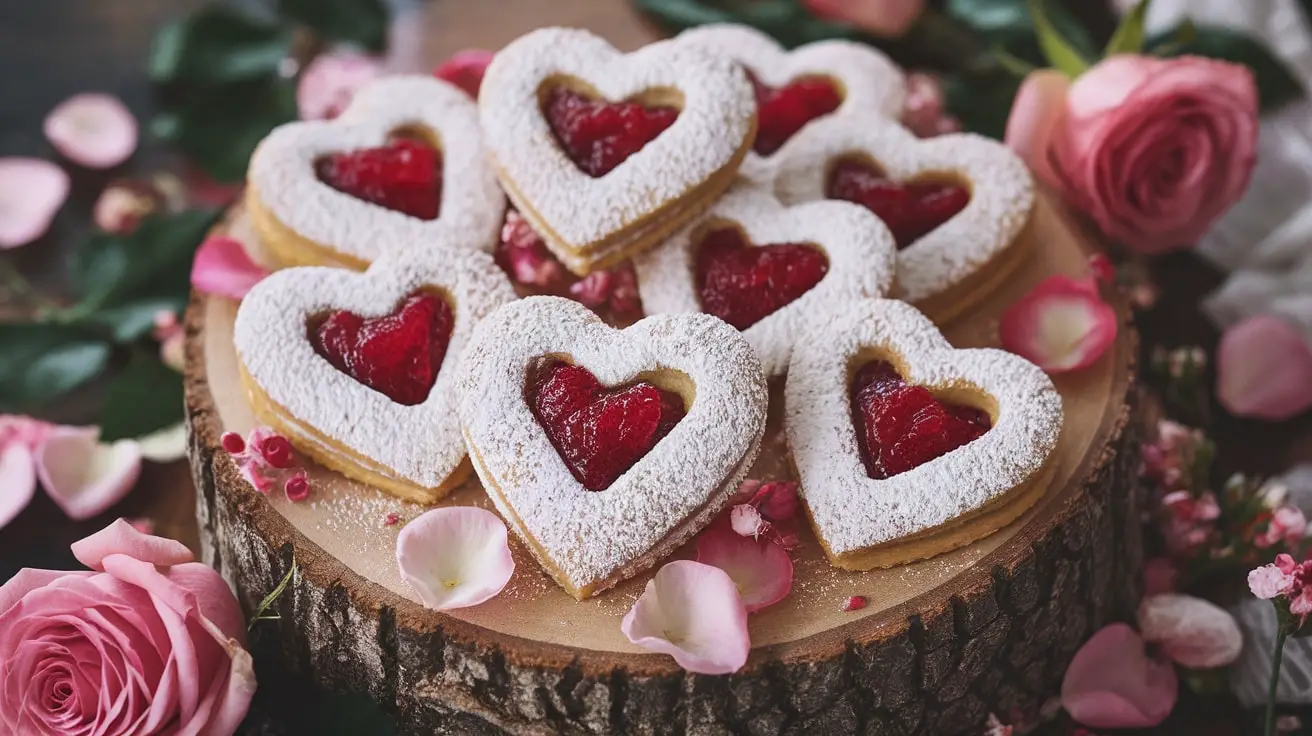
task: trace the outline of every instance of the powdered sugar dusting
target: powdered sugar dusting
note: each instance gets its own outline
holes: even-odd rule
[[[767,35],[748,26],[737,24],[709,24],[686,30],[675,38],[676,43],[690,45],[727,56],[754,74],[763,84],[778,88],[804,76],[825,76],[837,82],[843,96],[842,105],[827,117],[839,117],[862,113],[875,113],[895,120],[901,115],[906,99],[906,81],[902,72],[888,57],[868,45],[842,40],[828,40],[803,45],[789,52]],[[770,182],[777,156],[763,157],[750,151],[740,171],[744,177],[754,181]]]
[[[363,455],[376,472],[427,488],[436,488],[458,466],[465,454],[456,414],[456,364],[477,322],[497,307],[516,298],[513,288],[489,255],[471,250],[414,249],[404,254],[381,260],[363,274],[327,267],[290,268],[276,273],[259,283],[242,302],[235,323],[234,340],[239,359],[249,375],[273,402],[287,411],[294,445],[321,444],[311,434],[316,432]],[[413,406],[400,405],[341,372],[316,353],[308,338],[308,320],[330,309],[343,309],[368,318],[390,313],[401,299],[426,286],[441,288],[451,300],[455,319],[446,355],[428,400]]]
[[[262,141],[251,160],[248,177],[261,202],[279,222],[305,238],[353,258],[370,262],[405,245],[461,247],[491,251],[495,244],[506,202],[491,168],[484,159],[476,106],[461,90],[429,76],[398,76],[381,79],[360,90],[346,111],[335,120],[289,123],[276,129]],[[326,155],[382,145],[395,130],[415,125],[434,131],[442,149],[443,181],[439,218],[426,221],[361,200],[318,181],[314,162]]]
[[[761,360],[767,375],[776,376],[786,373],[795,340],[807,331],[806,324],[818,314],[839,312],[844,303],[865,297],[883,297],[892,289],[896,249],[892,235],[879,219],[860,205],[834,201],[821,201],[784,208],[768,190],[740,184],[699,218],[660,247],[634,259],[643,305],[648,314],[702,311],[695,279],[698,241],[711,227],[739,225],[754,245],[792,242],[818,245],[826,254],[830,268],[822,280],[801,296],[741,332]]]
[[[460,414],[476,471],[500,511],[522,537],[535,540],[544,552],[543,563],[555,565],[576,590],[595,584],[601,589],[652,565],[709,522],[728,500],[757,453],[765,426],[767,390],[760,364],[747,342],[732,327],[709,315],[664,315],[647,318],[622,331],[611,328],[583,306],[561,297],[531,297],[502,307],[477,328],[459,369]],[[685,417],[655,447],[607,489],[590,493],[573,477],[524,399],[528,370],[533,361],[545,355],[564,355],[591,371],[605,385],[622,385],[658,371],[681,373],[695,385],[695,397]]]
[[[837,556],[927,530],[976,510],[1035,476],[1056,446],[1063,423],[1062,400],[1045,372],[1016,355],[994,349],[954,350],[926,317],[909,305],[896,300],[865,300],[848,305],[820,322],[797,343],[785,391],[786,431],[800,480],[800,491],[807,504],[818,536],[823,537]],[[887,350],[907,381],[929,387],[970,386],[994,398],[999,408],[992,428],[977,440],[909,471],[884,480],[869,478],[860,457],[850,406],[850,364],[861,351],[873,348]]]
[[[873,115],[856,115],[822,120],[806,127],[780,149],[774,190],[781,200],[789,204],[824,199],[833,160],[849,155],[870,158],[894,180],[909,180],[924,174],[946,174],[960,177],[972,192],[970,202],[961,212],[898,254],[898,295],[913,303],[942,292],[966,279],[1007,248],[1025,227],[1036,196],[1031,175],[1022,161],[1003,144],[974,134],[956,134],[921,140],[896,123]]]
[[[640,225],[728,166],[745,147],[756,122],[753,90],[744,73],[730,61],[691,47],[664,42],[652,44],[630,54],[622,54],[603,39],[583,30],[548,28],[532,32],[504,47],[487,70],[478,104],[488,150],[511,198],[530,220],[540,220],[545,240],[558,249],[580,250]],[[669,128],[606,175],[595,179],[580,171],[559,146],[540,107],[539,96],[544,84],[554,79],[582,80],[609,100],[625,100],[650,90],[677,90],[682,96],[681,113]],[[631,242],[638,236],[620,238]]]

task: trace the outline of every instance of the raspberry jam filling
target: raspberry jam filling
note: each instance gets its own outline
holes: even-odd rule
[[[754,145],[755,153],[764,156],[770,156],[809,122],[835,111],[842,104],[842,97],[832,81],[826,77],[809,76],[796,79],[782,87],[776,88],[764,84],[753,74],[748,73],[754,87],[758,108],[758,130]]]
[[[442,157],[439,151],[421,141],[406,137],[398,137],[382,146],[329,155],[316,162],[316,174],[321,181],[339,191],[368,202],[424,220],[432,220],[438,217],[442,190]]]
[[[710,231],[702,240],[697,252],[696,280],[703,311],[716,316],[740,330],[747,328],[796,299],[816,285],[827,274],[828,262],[824,253],[809,245],[793,243],[775,244],[751,247],[740,230],[731,226]]]
[[[614,102],[592,99],[559,85],[549,93],[544,105],[544,114],[559,143],[578,168],[594,178],[603,176],[642,148],[673,124],[679,113],[678,108],[663,106],[646,106],[634,101]]]
[[[977,439],[992,427],[989,414],[973,407],[944,403],[923,387],[906,384],[891,363],[877,360],[863,365],[855,376],[851,388],[852,410],[860,453],[869,477],[876,479],[886,479],[917,467]]]
[[[434,384],[446,353],[454,322],[453,310],[446,300],[434,293],[421,292],[405,297],[390,314],[375,318],[365,318],[343,310],[331,310],[311,323],[309,334],[315,351],[336,368],[361,383],[403,405],[416,405],[426,400]]]
[[[839,162],[832,171],[827,187],[827,198],[853,202],[864,206],[885,222],[894,236],[899,250],[906,248],[962,211],[970,201],[970,191],[956,182],[927,180],[908,182],[898,182],[891,179],[881,170],[864,162],[848,159]]]
[[[543,359],[530,370],[525,396],[535,416],[546,431],[549,439],[578,481],[589,491],[603,491],[652,449],[685,415],[683,400],[678,394],[660,389],[645,380],[612,389],[603,386],[589,370],[557,359]]]

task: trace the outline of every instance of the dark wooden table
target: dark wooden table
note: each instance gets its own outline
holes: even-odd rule
[[[70,95],[85,91],[104,91],[120,96],[144,124],[154,110],[143,66],[150,40],[158,25],[203,4],[204,0],[0,0],[0,156],[23,155],[59,160],[41,133],[42,119],[52,107]],[[497,47],[522,32],[544,25],[581,25],[599,31],[624,48],[632,48],[653,37],[653,33],[622,0],[436,0],[419,10],[414,57],[429,65],[462,47]],[[77,568],[67,545],[118,516],[151,518],[159,533],[195,545],[193,489],[184,463],[148,465],[134,493],[102,517],[78,523],[71,522],[40,492],[30,507],[0,533],[0,581],[23,567]],[[3,254],[45,292],[58,299],[66,287],[62,266],[73,245],[88,233],[92,203],[108,181],[120,176],[138,176],[179,163],[143,131],[141,148],[129,162],[109,172],[92,172],[69,166],[75,188],[47,237],[24,248]],[[1157,308],[1141,316],[1145,344],[1214,346],[1218,335],[1197,311],[1198,298],[1219,283],[1220,276],[1188,254],[1179,254],[1161,260],[1153,267],[1164,296]],[[329,705],[342,703],[279,673],[261,673],[262,698],[256,709],[277,714],[252,727],[258,733],[386,733],[384,722],[364,704],[344,716]],[[1312,458],[1312,416],[1278,425],[1236,420],[1213,408],[1219,418],[1213,433],[1221,446],[1221,471],[1276,472],[1299,458]],[[1173,722],[1190,733],[1233,733],[1234,709],[1193,701]],[[95,415],[98,388],[93,385],[51,408],[47,418],[70,423],[91,421]],[[0,315],[13,313],[7,295],[0,291]]]

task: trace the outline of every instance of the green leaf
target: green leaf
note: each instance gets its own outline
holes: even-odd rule
[[[1004,46],[1013,54],[1028,61],[1043,61],[1041,53],[1033,58],[1026,53],[1035,41],[1036,25],[1027,0],[948,0],[947,9],[952,17],[969,26],[992,46]],[[1085,58],[1093,58],[1097,52],[1097,47],[1085,26],[1060,2],[1044,1],[1044,15],[1061,36]]]
[[[381,0],[278,0],[278,12],[283,16],[309,26],[329,41],[354,42],[373,52],[380,52],[386,49],[388,18],[388,11]]]
[[[157,83],[221,83],[252,78],[276,73],[280,65],[291,52],[292,35],[288,29],[262,22],[220,4],[210,4],[184,19],[166,25],[156,34],[148,57],[147,68],[150,78]]]
[[[298,567],[294,558],[290,567],[277,586],[259,602],[248,625],[248,632],[252,629],[255,623],[261,620],[278,620],[278,616],[266,616],[265,612],[281,597],[290,583],[298,577]]]
[[[220,212],[212,210],[190,210],[179,213],[147,216],[130,235],[97,234],[88,239],[75,253],[71,276],[83,295],[82,301],[70,310],[65,318],[90,318],[101,309],[127,305],[137,301],[163,299],[175,304],[188,293],[191,263],[196,249],[216,220]]]
[[[110,356],[110,344],[79,328],[65,325],[25,323],[21,324],[0,324],[0,398],[0,411],[17,411],[38,407],[92,379],[104,369]]]
[[[183,386],[181,374],[160,362],[157,357],[139,351],[112,379],[107,390],[100,422],[103,442],[139,437],[175,424],[183,418]]]
[[[1003,137],[1012,102],[1020,86],[1020,78],[1000,69],[984,74],[956,74],[947,76],[944,80],[944,89],[949,112],[963,122],[966,130],[999,139]]]
[[[1169,50],[1168,56],[1197,55],[1239,63],[1249,67],[1254,75],[1258,88],[1261,107],[1266,110],[1302,97],[1305,91],[1299,81],[1282,61],[1271,53],[1262,43],[1251,37],[1227,28],[1203,26],[1197,28],[1195,38],[1190,42],[1179,44]]]
[[[1191,19],[1185,18],[1173,29],[1155,34],[1146,40],[1143,47],[1145,52],[1164,57],[1171,56],[1179,53],[1180,48],[1196,41],[1198,34],[1198,29]]]
[[[1048,18],[1043,0],[1029,0],[1030,11],[1040,46],[1052,66],[1071,77],[1077,77],[1088,69],[1088,62],[1062,35],[1053,25]]]
[[[239,182],[244,178],[251,154],[262,139],[277,126],[296,119],[295,89],[291,81],[272,76],[222,86],[194,91],[169,108],[165,114],[154,119],[150,126],[152,133],[175,145],[210,176],[221,182]]]
[[[1145,21],[1147,13],[1151,4],[1151,0],[1140,0],[1134,8],[1128,13],[1124,17],[1114,33],[1105,50],[1106,56],[1124,53],[1137,53],[1142,50],[1145,37]]]
[[[167,296],[146,295],[118,306],[101,309],[87,316],[86,320],[90,323],[107,329],[114,340],[119,343],[130,343],[140,339],[153,331],[156,316],[161,310],[177,314],[184,310],[188,297],[186,293]]]

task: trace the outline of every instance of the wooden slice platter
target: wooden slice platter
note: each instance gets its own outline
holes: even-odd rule
[[[320,468],[312,468],[313,497],[299,504],[253,491],[218,445],[222,431],[247,432],[255,423],[241,390],[232,334],[237,304],[225,299],[196,296],[187,315],[187,408],[203,550],[250,608],[275,587],[295,558],[301,574],[276,604],[278,653],[285,665],[308,672],[324,686],[366,692],[398,713],[405,733],[784,733],[820,727],[824,733],[975,733],[989,711],[1032,713],[1056,691],[1073,651],[1095,628],[1132,610],[1140,569],[1133,381],[1136,341],[1124,303],[1116,305],[1125,325],[1115,346],[1090,369],[1055,379],[1067,412],[1050,485],[1034,507],[1006,529],[956,551],[901,567],[857,573],[830,568],[808,528],[794,554],[796,581],[787,599],[749,619],[753,652],[744,670],[728,678],[686,674],[667,656],[648,653],[627,642],[618,625],[650,576],[642,575],[588,602],[573,601],[516,543],[517,571],[504,593],[484,605],[443,614],[424,609],[399,576],[393,551],[399,527],[385,525],[390,513],[409,519],[424,510]],[[1006,285],[943,330],[957,348],[997,345],[997,318],[1006,307],[1050,273],[1082,274],[1090,248],[1077,229],[1042,196],[1020,244],[1029,253]],[[790,478],[780,423],[782,390],[773,386],[769,428],[752,478]],[[474,478],[444,503],[492,507]],[[237,212],[225,227],[259,253],[244,217]],[[854,594],[871,602],[863,611],[844,612],[843,603]]]

